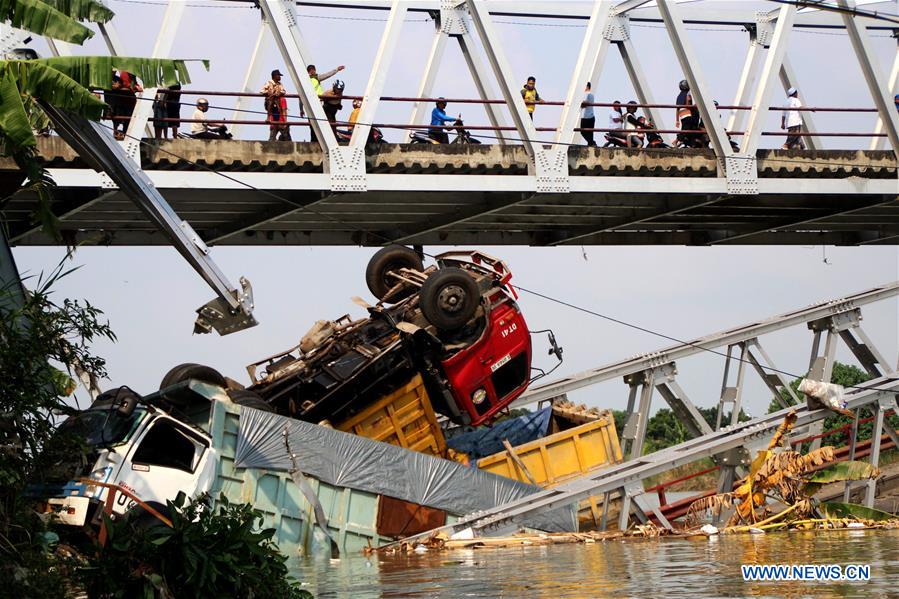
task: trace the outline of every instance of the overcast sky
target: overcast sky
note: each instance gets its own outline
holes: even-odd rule
[[[96,351],[109,360],[109,386],[127,384],[143,394],[155,390],[164,373],[175,364],[191,361],[209,364],[246,383],[245,365],[294,345],[315,320],[362,313],[349,299],[356,294],[370,299],[364,281],[364,268],[374,248],[214,248],[212,256],[235,285],[242,274],[253,282],[259,327],[226,337],[191,335],[194,310],[213,294],[172,248],[79,248],[73,262],[82,267],[59,284],[58,296],[83,297],[105,310],[119,339],[117,344],[97,344]],[[671,336],[688,339],[899,279],[899,254],[895,247],[828,248],[810,247],[480,248],[508,260],[518,284]],[[176,57],[211,59],[210,72],[192,67],[193,89],[238,90],[259,26],[259,12],[250,6],[191,0],[174,48]],[[565,364],[556,374],[568,374],[670,345],[668,341],[525,295],[520,302],[531,329],[553,328],[565,350]],[[584,30],[582,22],[495,18],[517,79],[535,75],[544,99],[563,99]],[[346,94],[362,93],[383,26],[383,12],[299,8],[301,28],[320,71],[345,63]],[[832,32],[795,31],[788,50],[807,106],[869,106],[873,105],[845,35]],[[748,38],[739,28],[692,27],[689,35],[699,54],[707,83],[722,104],[732,102]],[[657,102],[673,102],[682,76],[664,30],[635,24],[631,32]],[[412,14],[407,21],[385,93],[414,96],[434,27],[424,15]],[[165,7],[150,0],[136,2],[108,1],[117,16],[114,22],[129,55],[149,55]],[[717,404],[724,359],[709,354],[679,363],[681,384],[697,405]],[[811,336],[804,326],[761,340],[780,368],[800,374],[807,368]],[[892,301],[865,309],[865,328],[876,344],[896,365],[899,303]],[[457,47],[448,46],[434,95],[473,97],[477,96]],[[612,50],[600,81],[593,83],[597,101],[628,100],[635,97],[619,57]],[[62,248],[14,248],[19,270],[33,275],[50,269],[64,256]],[[572,398],[601,407],[624,408],[627,393],[624,383],[616,381],[577,392]],[[817,113],[819,131],[873,130],[871,114]],[[764,412],[770,398],[752,374],[744,404],[753,415]],[[871,39],[884,74],[896,53],[896,41],[877,33]],[[409,105],[383,104],[376,120],[391,122],[407,118]],[[262,70],[286,69],[273,43],[267,39]],[[450,114],[462,113],[469,124],[485,123],[483,112],[472,106],[449,106]],[[559,108],[537,107],[537,126],[555,126]],[[828,139],[825,148],[860,148],[866,141]],[[82,52],[103,53],[102,42],[93,39]],[[773,2],[739,2],[740,6],[776,9]],[[762,137],[762,147],[780,146],[782,139]],[[265,130],[243,131],[243,138],[261,138]],[[541,365],[549,364],[542,351],[535,354]],[[774,131],[778,117],[772,113],[768,128]],[[230,117],[230,110],[210,113]],[[841,358],[853,361],[841,347]],[[253,83],[261,88],[266,76]]]

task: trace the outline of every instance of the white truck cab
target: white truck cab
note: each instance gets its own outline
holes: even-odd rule
[[[64,469],[77,475],[61,484],[59,480],[40,485],[43,497],[52,511],[57,513],[62,523],[79,526],[98,521],[109,489],[91,484],[84,479],[118,485],[158,510],[182,492],[191,497],[209,490],[215,475],[215,454],[210,437],[200,429],[174,417],[160,408],[144,404],[136,405],[129,414],[122,414],[114,400],[98,400],[90,409],[69,418],[60,429],[77,434],[90,449],[88,460],[94,462],[82,468],[65,465]],[[112,510],[114,515],[123,515],[135,507],[136,502],[122,493],[117,493]]]

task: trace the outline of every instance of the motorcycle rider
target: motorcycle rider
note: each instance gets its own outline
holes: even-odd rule
[[[232,135],[227,132],[227,127],[223,124],[212,123],[208,121],[206,114],[209,108],[208,100],[204,98],[199,98],[196,102],[196,108],[192,116],[191,131],[191,137],[198,139],[231,139]]]
[[[445,99],[442,97],[436,101],[436,107],[432,110],[431,119],[428,136],[439,143],[444,144],[449,144],[449,137],[443,127],[448,123],[453,124],[456,119],[448,115],[445,111],[447,104]]]

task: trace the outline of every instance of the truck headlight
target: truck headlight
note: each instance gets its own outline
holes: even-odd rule
[[[487,397],[487,393],[485,389],[482,388],[477,390],[473,393],[471,397],[474,404],[477,405],[481,404]]]

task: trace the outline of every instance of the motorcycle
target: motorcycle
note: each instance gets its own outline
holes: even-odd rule
[[[450,144],[470,144],[474,145],[481,144],[481,141],[473,137],[464,127],[461,117],[455,120],[452,127],[456,132],[456,136]],[[430,130],[427,129],[423,130],[414,130],[410,132],[410,144],[422,144],[441,145],[442,142],[430,137]]]
[[[375,127],[371,127],[366,145],[378,145],[384,143],[384,136],[380,129]],[[339,144],[342,145],[348,145],[352,137],[352,130],[348,129],[335,129],[335,135]]]
[[[234,136],[227,130],[227,126],[223,125],[213,125],[208,127],[208,132],[196,133],[187,132],[187,133],[178,132],[178,138],[189,139],[213,139],[230,140]]]

